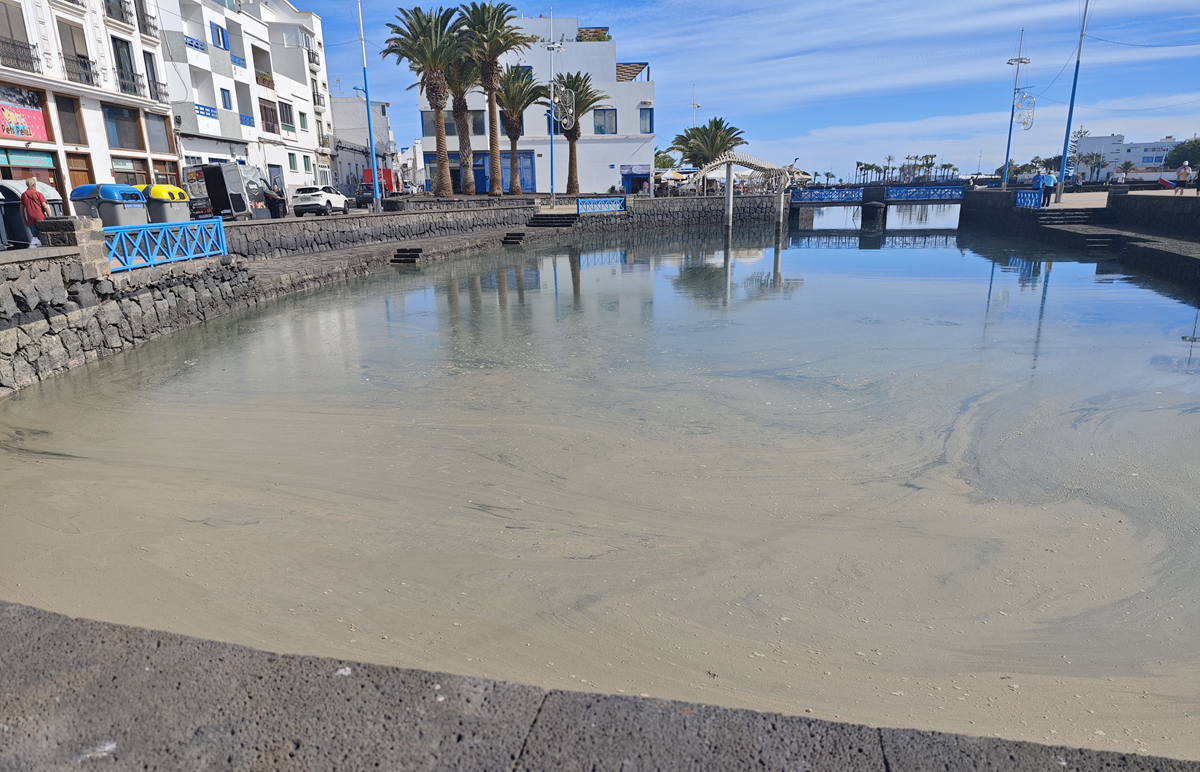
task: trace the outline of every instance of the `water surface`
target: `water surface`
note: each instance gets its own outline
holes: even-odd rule
[[[740,231],[728,247],[719,235],[696,233],[636,239],[609,237],[378,274],[183,331],[0,401],[0,597],[75,614],[265,647],[504,678],[541,685],[694,700],[822,717],[1199,758],[1200,621],[1196,462],[1200,407],[1197,397],[1194,293],[1124,272],[1117,264],[992,238],[892,233],[869,237]]]

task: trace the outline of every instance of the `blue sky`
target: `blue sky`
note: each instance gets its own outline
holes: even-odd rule
[[[608,26],[617,45],[618,61],[649,61],[656,86],[656,128],[661,148],[692,122],[692,83],[696,84],[699,123],[718,115],[744,131],[750,154],[784,164],[799,156],[799,167],[849,176],[858,160],[883,164],[885,157],[934,153],[968,173],[1003,164],[1014,72],[1005,62],[1015,56],[1022,26],[1031,65],[1022,69],[1022,85],[1039,98],[1033,129],[1014,132],[1013,157],[1020,161],[1061,152],[1083,0],[746,0],[734,3],[613,0],[609,2],[562,2],[554,5],[555,17],[578,17],[582,26]],[[1093,0],[1073,122],[1097,134],[1124,133],[1128,141],[1152,141],[1169,134],[1182,139],[1200,133],[1200,3],[1195,0]],[[372,0],[363,7],[372,98],[390,101],[396,142],[406,147],[420,130],[411,73],[379,57],[396,7]],[[311,8],[323,16],[331,91],[348,94],[362,79],[354,2],[331,0]],[[550,5],[515,3],[519,14],[550,14]]]

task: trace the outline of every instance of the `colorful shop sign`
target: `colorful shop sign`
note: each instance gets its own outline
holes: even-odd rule
[[[18,167],[37,168],[55,168],[54,156],[49,152],[14,149],[8,149],[7,154],[7,160],[6,165]],[[4,159],[0,159],[1,164]]]
[[[37,92],[6,85],[0,85],[0,138],[6,138],[41,141],[47,141],[48,137],[41,104],[41,95]]]

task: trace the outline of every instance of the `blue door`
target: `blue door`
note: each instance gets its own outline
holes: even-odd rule
[[[518,151],[518,171],[520,183],[523,193],[532,193],[536,191],[536,183],[534,171],[534,153],[530,151]],[[511,152],[501,152],[502,176],[502,189],[507,191],[510,183],[510,166]]]

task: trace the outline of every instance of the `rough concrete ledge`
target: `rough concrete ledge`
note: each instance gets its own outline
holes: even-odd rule
[[[539,689],[501,681],[311,657],[274,654],[245,647],[138,628],[78,619],[0,600],[0,770],[118,769],[123,770],[393,770],[520,771],[781,770],[809,772],[1000,770],[1200,772],[1200,763],[908,730],[886,729],[697,704]]]

